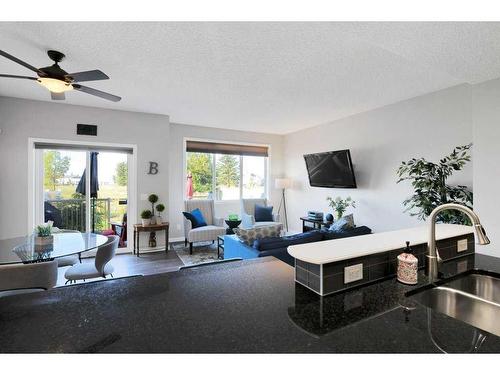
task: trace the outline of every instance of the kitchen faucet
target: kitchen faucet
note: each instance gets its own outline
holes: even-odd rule
[[[464,213],[469,217],[475,230],[477,238],[477,243],[480,245],[488,245],[490,242],[483,227],[480,222],[479,218],[476,213],[466,206],[454,203],[448,203],[436,207],[431,213],[428,218],[429,228],[428,251],[428,256],[427,273],[430,282],[436,281],[438,277],[438,264],[442,261],[436,248],[436,237],[435,233],[436,227],[436,219],[438,214],[443,211],[446,210],[454,209]]]

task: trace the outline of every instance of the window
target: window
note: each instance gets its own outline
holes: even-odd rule
[[[259,150],[253,150],[251,146],[242,146],[245,150],[239,149],[240,145],[218,144],[212,144],[204,142],[188,142],[186,153],[187,182],[186,191],[186,197],[195,199],[236,200],[243,198],[262,198],[267,196],[267,185],[266,181],[267,167],[267,148],[259,147]]]
[[[242,176],[243,183],[242,196],[244,198],[261,198],[266,196],[266,164],[267,158],[254,156],[242,156],[242,162],[244,166]]]
[[[216,200],[236,200],[240,198],[240,183],[241,179],[240,172],[240,160],[241,156],[217,154],[213,154],[215,161],[215,184]]]
[[[194,198],[203,199],[207,198],[212,194],[213,188],[213,179],[214,175],[213,170],[213,154],[191,152],[187,152],[187,165],[188,187],[187,195],[190,195]],[[191,193],[189,193],[189,186],[191,183]]]

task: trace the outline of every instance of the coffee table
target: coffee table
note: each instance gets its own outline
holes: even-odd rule
[[[220,250],[224,251],[224,235],[219,235],[217,238],[217,256],[219,260],[220,258]]]

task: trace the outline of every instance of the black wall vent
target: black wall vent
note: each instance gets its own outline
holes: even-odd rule
[[[77,124],[77,134],[80,135],[84,135],[97,136],[97,125]]]

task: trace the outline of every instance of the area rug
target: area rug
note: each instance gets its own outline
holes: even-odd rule
[[[171,249],[175,251],[185,266],[214,262],[218,261],[217,254],[217,245],[210,242],[202,242],[198,243],[193,246],[193,254],[191,255],[189,251],[189,245],[185,246],[183,242],[181,243],[175,243],[171,244]]]

